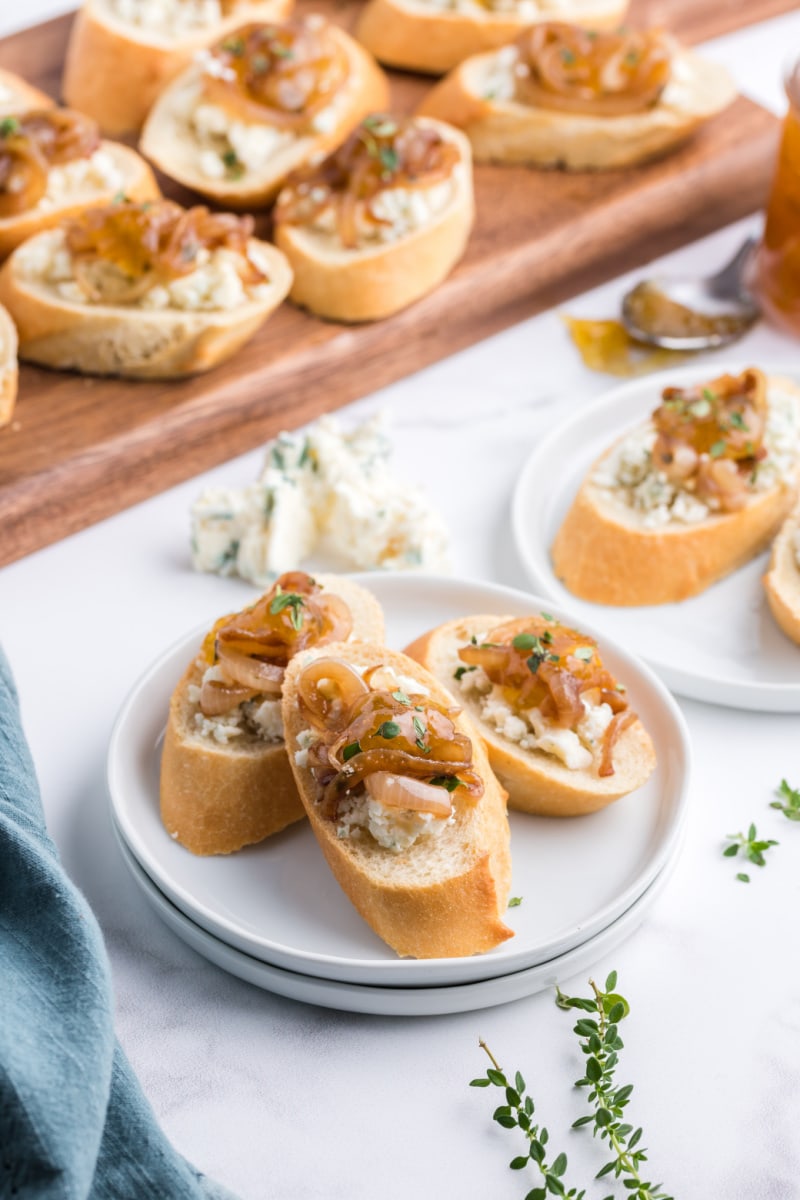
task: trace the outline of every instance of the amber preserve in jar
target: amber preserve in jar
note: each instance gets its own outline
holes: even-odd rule
[[[786,73],[786,90],[789,104],[784,123],[776,170],[767,207],[764,235],[756,257],[753,284],[765,314],[772,322],[796,336],[800,336],[800,59],[797,59]]]

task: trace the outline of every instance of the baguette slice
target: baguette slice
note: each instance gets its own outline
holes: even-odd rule
[[[161,762],[160,801],[162,821],[172,837],[196,855],[227,854],[263,840],[306,816],[298,795],[284,742],[269,742],[249,733],[224,745],[200,734],[195,719],[199,712],[197,702],[190,699],[191,689],[200,685],[207,663],[201,657],[191,663],[176,688],[171,699]],[[344,577],[316,576],[324,591],[334,592],[345,600],[353,616],[355,633],[361,636],[382,641],[384,627],[382,610],[372,594]]]
[[[431,672],[465,709],[475,723],[486,746],[491,766],[508,793],[509,807],[525,812],[554,817],[578,816],[593,812],[634,791],[645,783],[655,768],[656,758],[652,740],[639,719],[621,733],[613,752],[614,773],[608,777],[598,775],[598,755],[591,767],[573,770],[552,754],[536,749],[523,749],[504,736],[492,725],[482,719],[480,698],[473,691],[461,690],[454,674],[463,664],[457,652],[474,638],[482,641],[490,630],[515,618],[507,616],[477,615],[451,621],[425,634],[408,647],[406,652]]]
[[[11,72],[0,69],[0,118],[19,114],[28,111],[54,107],[55,103],[52,97],[34,87],[21,77]]]
[[[419,123],[436,127],[445,139],[458,146],[460,160],[452,172],[452,195],[446,206],[420,227],[391,241],[369,244],[351,249],[344,246],[336,233],[320,232],[309,226],[276,220],[274,239],[291,264],[294,278],[290,298],[295,303],[324,318],[346,322],[361,322],[385,318],[421,298],[441,283],[463,255],[474,220],[474,205],[470,146],[462,133],[440,122],[423,119]]]
[[[120,191],[131,201],[148,201],[160,196],[159,188],[151,169],[141,156],[128,147],[117,143],[104,141],[100,146],[113,162],[123,181],[121,186],[98,186],[94,184],[78,188],[57,204],[45,204],[41,202],[29,211],[10,217],[0,218],[0,258],[4,258],[25,241],[47,229],[57,228],[64,220],[89,207],[111,203]]]
[[[613,117],[561,111],[488,97],[493,81],[514,69],[512,64],[502,65],[503,50],[470,57],[427,94],[418,111],[448,122],[464,130],[471,143],[476,161],[578,170],[613,169],[646,161],[669,151],[688,139],[703,123],[732,103],[736,95],[736,88],[724,67],[684,50],[676,51],[673,68],[674,83],[668,84],[657,103],[641,112]]]
[[[689,524],[670,523],[653,529],[644,525],[642,515],[614,497],[596,483],[594,476],[614,452],[614,445],[591,467],[556,535],[552,549],[554,572],[574,595],[596,603],[623,606],[653,605],[680,601],[696,595],[750,560],[768,545],[795,504],[800,484],[800,458],[771,488],[753,494],[741,510],[713,515]],[[792,395],[800,405],[800,389],[789,379],[770,378],[767,387]]]
[[[18,385],[17,336],[16,329],[6,309],[0,305],[0,428],[10,422],[16,402]]]
[[[356,25],[355,35],[379,61],[390,66],[432,74],[444,74],[470,56],[505,45],[526,27],[539,21],[558,19],[600,30],[613,28],[620,22],[628,6],[627,0],[575,0],[569,7],[554,13],[550,5],[542,6],[538,16],[505,11],[493,11],[476,3],[473,11],[443,9],[424,0],[368,0]]]
[[[248,21],[283,21],[291,9],[293,0],[256,0],[237,4],[234,11],[219,22],[176,38],[135,26],[116,17],[106,0],[85,0],[74,20],[67,49],[63,80],[63,93],[67,104],[93,117],[104,131],[113,136],[138,132],[155,100],[167,84],[189,65],[197,51]]]
[[[348,80],[332,99],[330,109],[334,118],[326,128],[292,138],[289,144],[280,148],[259,168],[248,168],[237,178],[213,179],[204,174],[200,165],[201,144],[190,122],[190,115],[200,102],[202,67],[196,64],[189,67],[162,93],[150,112],[143,130],[140,145],[142,152],[169,177],[211,199],[237,211],[265,206],[274,198],[291,172],[324,155],[342,142],[353,127],[369,112],[386,108],[389,98],[388,81],[371,56],[340,28],[330,25],[331,33],[344,52],[349,64]]]
[[[797,507],[784,523],[773,544],[769,568],[763,579],[769,605],[776,622],[789,638],[800,644],[800,565],[798,561],[800,550],[800,507]]]
[[[377,665],[391,666],[398,675],[416,679],[436,702],[451,705],[452,699],[434,678],[403,654],[365,643],[341,643],[296,657],[288,668],[283,695],[283,713],[289,754],[299,793],[314,833],[336,879],[357,910],[378,935],[400,955],[418,958],[453,957],[485,952],[513,935],[503,920],[510,888],[511,866],[505,794],[492,773],[480,739],[469,717],[463,712],[455,718],[458,729],[472,739],[474,767],[485,782],[485,793],[474,806],[458,802],[458,789],[452,794],[456,810],[455,821],[434,838],[422,838],[401,852],[388,851],[366,833],[359,839],[338,836],[335,822],[322,816],[317,805],[318,787],[308,767],[297,764],[298,736],[307,726],[298,701],[297,680],[305,665],[319,657],[338,658],[361,669]]]
[[[112,375],[142,379],[172,379],[206,371],[233,355],[257,330],[288,294],[292,274],[282,254],[272,244],[257,242],[261,254],[268,264],[269,294],[226,310],[155,309],[65,301],[54,285],[31,276],[23,265],[44,239],[60,237],[56,230],[41,234],[16,249],[0,271],[0,302],[6,305],[18,328],[21,359],[40,365],[98,375]]]

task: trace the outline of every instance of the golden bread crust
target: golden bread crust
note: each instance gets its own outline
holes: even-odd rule
[[[456,719],[457,726],[473,740],[473,763],[486,784],[484,795],[474,806],[460,805],[455,823],[426,846],[424,838],[399,854],[384,849],[367,836],[357,846],[351,838],[339,838],[334,823],[318,814],[315,783],[310,771],[294,762],[298,734],[306,725],[297,699],[297,678],[307,662],[327,654],[363,666],[381,664],[391,666],[400,674],[412,676],[427,687],[433,700],[449,704],[451,699],[434,678],[403,654],[365,643],[342,643],[297,657],[288,668],[284,689],[283,710],[288,747],[297,785],[313,831],[333,873],[346,895],[375,932],[400,955],[421,958],[455,957],[485,952],[513,935],[502,919],[506,909],[512,876],[505,794],[491,771],[483,746],[469,717],[462,713]]]
[[[614,775],[601,777],[598,773],[598,760],[587,769],[570,769],[552,755],[538,750],[524,750],[507,739],[481,718],[479,706],[475,699],[456,685],[453,676],[458,647],[467,644],[473,636],[485,636],[487,631],[515,618],[484,614],[454,620],[432,630],[407,647],[406,653],[428,669],[467,711],[476,725],[485,744],[492,768],[507,791],[509,808],[545,816],[562,817],[578,816],[597,811],[643,785],[655,769],[656,757],[652,740],[639,719],[621,734],[613,752]]]
[[[0,88],[11,95],[0,103],[0,118],[32,110],[55,107],[55,100],[46,93],[31,85],[20,76],[8,71],[0,69]]]

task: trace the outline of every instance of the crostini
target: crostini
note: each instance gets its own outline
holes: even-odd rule
[[[16,402],[18,386],[17,335],[16,329],[6,309],[0,305],[0,429],[10,422]]]
[[[555,572],[569,590],[583,599],[610,605],[648,605],[679,601],[695,595],[740,566],[765,547],[793,506],[800,481],[800,388],[785,378],[766,379],[761,370],[749,369],[737,376],[729,375],[684,387],[666,387],[651,419],[622,438],[592,466],[557,533],[551,552]]]
[[[700,125],[732,103],[737,91],[725,68],[681,48],[674,38],[658,30],[599,33],[557,21],[530,26],[508,46],[466,59],[425,97],[419,111],[458,126],[469,136],[475,160],[576,170],[617,168],[649,160],[682,144]]]
[[[281,693],[286,665],[300,651],[354,635],[383,640],[383,615],[373,594],[346,579],[323,576],[315,580],[300,571],[285,574],[252,607],[220,619],[205,638],[198,656],[189,666],[172,695],[161,761],[160,806],[162,821],[169,835],[196,855],[227,854],[264,839],[306,816],[295,785],[286,749],[281,714]]]
[[[142,134],[141,149],[168,176],[210,198],[235,209],[259,207],[270,202],[291,172],[321,157],[340,144],[365,114],[388,103],[388,81],[369,54],[342,30],[320,16],[312,15],[280,25],[250,25],[217,42],[163,92],[149,115]]]
[[[375,645],[357,642],[330,646],[295,656],[286,671],[282,707],[287,746],[299,793],[313,831],[336,879],[361,916],[398,955],[418,958],[451,957],[485,952],[513,935],[503,920],[509,894],[511,869],[505,794],[490,769],[485,750],[472,723],[435,679],[408,657]]]
[[[155,100],[168,83],[190,64],[195,54],[215,40],[223,38],[248,21],[282,21],[288,17],[294,0],[85,0],[71,27],[62,84],[65,102],[95,118],[106,133],[116,136],[138,132]]]
[[[283,255],[273,246],[252,237],[253,219],[196,207],[186,210],[168,200],[137,204],[125,201],[89,210],[27,241],[12,254],[0,272],[0,302],[5,303],[18,328],[21,359],[42,365],[92,374],[145,378],[174,378],[208,370],[235,352],[252,335],[289,292],[291,271]]]
[[[69,110],[52,107],[4,117],[0,123],[0,257],[4,257],[29,237],[56,226],[88,206],[110,203],[116,195],[123,194],[131,200],[150,200],[160,195],[159,190],[151,169],[135,151],[117,143],[101,141],[97,124],[85,115]]]
[[[508,792],[509,807],[546,816],[574,817],[595,811],[643,786],[655,768],[656,758],[652,740],[628,702],[624,687],[606,670],[595,640],[554,620],[549,614],[542,613],[522,618],[480,615],[457,619],[433,630],[409,646],[406,652],[432,672],[443,686],[448,688],[473,718],[486,745],[492,768]]]
[[[444,74],[470,56],[505,45],[527,27],[553,17],[555,7],[551,0],[368,0],[356,24],[356,36],[381,62],[393,67],[433,74]],[[619,24],[628,7],[628,0],[558,0],[558,15],[564,20],[596,30],[614,28]]]
[[[0,119],[10,115],[16,115],[26,111],[42,109],[53,106],[55,102],[50,96],[36,88],[19,76],[11,72],[0,69]]]
[[[800,506],[789,515],[773,543],[769,568],[763,580],[770,609],[777,623],[790,639],[800,644]]]
[[[447,276],[464,252],[475,215],[469,143],[461,133],[440,122],[375,114],[368,116],[342,147],[325,161],[294,176],[278,198],[275,214],[275,242],[287,256],[295,276],[290,299],[319,316],[347,322],[367,321],[388,316],[427,294]]]

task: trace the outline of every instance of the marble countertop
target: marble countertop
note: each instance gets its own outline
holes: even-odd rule
[[[68,872],[87,895],[105,933],[116,988],[118,1034],[170,1138],[189,1159],[248,1200],[399,1200],[408,1197],[519,1200],[539,1181],[507,1164],[521,1149],[516,1135],[492,1125],[494,1096],[466,1085],[487,1066],[477,1040],[483,1037],[506,1068],[523,1072],[553,1144],[569,1155],[569,1182],[598,1200],[612,1190],[607,1181],[591,1182],[606,1148],[569,1124],[585,1110],[572,1083],[583,1071],[571,1022],[547,991],[500,1007],[453,1016],[408,1019],[352,1015],[281,999],[222,972],[179,942],[147,905],[122,862],[110,824],[104,766],[111,726],[125,695],[150,661],[186,631],[241,603],[251,592],[242,583],[192,573],[188,549],[188,507],[203,485],[241,485],[254,479],[263,456],[260,448],[0,571],[0,632],[16,676],[48,821]],[[643,1129],[652,1173],[676,1199],[783,1200],[800,1195],[800,965],[794,916],[800,896],[800,828],[768,807],[781,776],[800,786],[800,716],[748,712],[681,700],[695,755],[688,834],[673,876],[636,933],[591,971],[601,981],[613,967],[633,1010],[624,1025],[620,1081],[635,1084],[629,1114]],[[538,437],[614,383],[581,367],[557,312],[547,312],[341,411],[347,425],[380,408],[390,413],[397,472],[423,485],[450,525],[455,574],[526,587],[508,528],[512,484]],[[800,44],[800,12],[716,41],[708,52],[730,65],[746,92],[777,110],[781,109],[780,68],[787,46]],[[667,257],[659,267],[700,273],[720,265],[759,220],[754,217]],[[765,869],[752,868],[749,886],[735,881],[736,864],[721,856],[724,836],[751,823],[780,842]],[[791,363],[799,346],[760,324],[734,351],[738,361]],[[569,303],[571,313],[611,316],[630,277],[625,276]],[[55,0],[29,0],[23,16],[0,15],[0,32],[66,8]],[[589,971],[560,982],[565,991],[585,992]],[[708,356],[710,374],[726,360]]]

